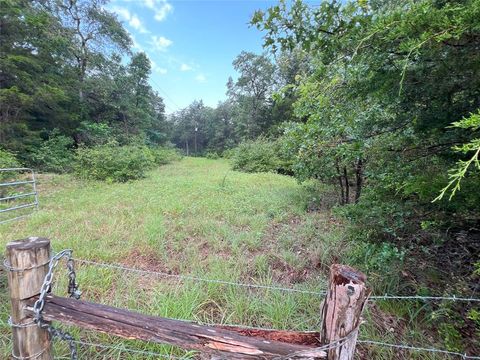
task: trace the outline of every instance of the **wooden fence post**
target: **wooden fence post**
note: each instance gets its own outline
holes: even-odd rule
[[[13,339],[13,358],[23,359],[48,360],[53,360],[51,341],[48,331],[40,328],[34,323],[32,318],[26,311],[27,301],[34,296],[39,295],[41,286],[48,271],[48,266],[50,258],[50,240],[42,238],[30,237],[30,238],[11,242],[6,245],[6,259],[10,268],[7,270],[8,276],[8,281],[11,303],[11,315]]]
[[[366,277],[363,273],[345,265],[333,264],[330,270],[330,278],[329,287],[323,305],[321,318],[322,322],[320,333],[320,339],[322,344],[332,344],[332,348],[327,351],[327,355],[328,360],[353,360],[354,358],[357,337],[361,319],[361,314],[365,305],[369,292],[365,285]]]

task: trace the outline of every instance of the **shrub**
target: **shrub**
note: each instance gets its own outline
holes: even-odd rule
[[[50,138],[42,143],[40,147],[34,150],[31,155],[31,161],[34,166],[44,171],[51,172],[62,173],[70,171],[72,169],[72,165],[74,158],[74,154],[71,149],[73,145],[73,139],[63,135],[59,135],[58,130],[54,130],[51,134]]]
[[[12,168],[19,167],[21,166],[20,162],[16,159],[15,155],[5,150],[0,149],[0,168]]]
[[[80,125],[78,130],[78,134],[79,142],[87,146],[103,145],[109,142],[109,140],[113,137],[112,133],[112,129],[106,124],[102,123],[92,123],[87,121],[83,121]]]
[[[274,141],[270,141],[263,138],[259,138],[254,141],[247,141],[240,144],[234,151],[232,157],[233,165],[233,169],[248,172],[275,172],[283,174],[292,174],[291,167],[292,162],[285,150],[281,139]]]
[[[276,170],[278,163],[278,159],[274,150],[273,142],[263,139],[258,139],[254,141],[246,141],[240,144],[236,149],[232,159],[233,161],[233,169],[248,172],[272,172]]]
[[[164,147],[154,147],[149,149],[154,159],[155,164],[160,165],[164,165],[181,159],[181,156],[178,150],[172,148]]]
[[[153,167],[156,160],[152,152],[149,148],[142,146],[119,146],[113,143],[97,146],[90,148],[79,148],[76,152],[75,174],[79,177],[85,179],[102,180],[110,182],[124,182],[144,177],[147,170]]]
[[[0,149],[0,168],[14,168],[21,167],[21,163],[16,159],[15,155],[5,150]],[[0,182],[2,182],[10,178],[13,174],[10,172],[0,172]]]
[[[205,157],[208,159],[219,159],[220,157],[218,153],[213,151],[208,151],[210,152],[205,153]]]
[[[232,159],[234,157],[236,150],[236,148],[232,148],[224,150],[222,154],[221,155],[222,158],[228,159]]]

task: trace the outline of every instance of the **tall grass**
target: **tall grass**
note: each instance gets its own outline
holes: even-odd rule
[[[353,261],[354,246],[344,239],[341,226],[327,210],[314,213],[306,212],[310,193],[291,178],[274,174],[250,174],[231,172],[226,161],[187,157],[183,161],[152,170],[145,179],[128,183],[83,182],[64,175],[42,175],[39,186],[41,210],[30,218],[0,227],[0,246],[4,247],[8,241],[33,236],[50,237],[54,249],[73,248],[74,257],[175,274],[187,274],[213,279],[275,285],[315,291],[324,290],[329,265],[335,261],[347,263]],[[77,275],[84,299],[155,315],[213,323],[229,323],[297,330],[318,330],[321,296],[268,290],[255,290],[227,285],[189,281],[176,281],[157,276],[134,273],[77,263]],[[88,342],[106,344],[115,348],[82,347],[80,353],[87,359],[148,359],[146,354],[127,354],[120,350],[124,347],[190,357],[190,353],[170,347],[117,339],[109,336],[70,328],[75,337]],[[0,356],[6,357],[11,350],[10,329],[6,323],[9,310],[5,271],[0,272]],[[362,332],[367,337],[383,339],[384,330],[367,314],[369,321]],[[58,270],[55,292],[65,294],[65,271]],[[371,350],[371,358],[389,359],[392,353],[388,350]],[[65,355],[68,349],[59,342],[56,349],[57,355]],[[421,330],[407,336],[407,340],[422,338]],[[412,329],[421,327],[413,319]]]

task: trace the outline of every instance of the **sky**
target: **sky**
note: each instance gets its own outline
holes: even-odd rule
[[[250,27],[248,23],[255,10],[268,8],[273,5],[274,1],[260,0],[111,0],[108,6],[109,10],[115,12],[131,35],[134,42],[134,51],[144,51],[151,60],[152,66],[151,85],[164,100],[168,114],[188,106],[194,100],[203,100],[204,104],[215,107],[218,102],[226,98],[226,84],[229,76],[236,77],[232,62],[242,50],[258,53],[262,52],[262,34],[254,27]]]

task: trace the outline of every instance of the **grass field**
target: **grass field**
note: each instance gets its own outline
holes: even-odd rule
[[[356,247],[344,240],[341,223],[326,210],[308,213],[307,208],[313,199],[308,187],[299,185],[293,178],[272,174],[246,174],[231,171],[227,161],[185,157],[182,161],[155,169],[143,180],[122,184],[79,182],[66,175],[43,175],[39,177],[40,211],[26,219],[0,226],[0,244],[3,249],[8,241],[33,236],[49,237],[56,252],[67,247],[73,249],[75,258],[85,259],[174,274],[194,275],[203,278],[271,285],[317,291],[323,290],[329,265],[335,261],[352,264]],[[210,323],[226,323],[299,330],[317,330],[321,300],[319,296],[271,290],[253,290],[234,286],[166,278],[77,263],[77,275],[84,299],[166,317],[195,320]],[[192,355],[173,348],[130,341],[120,341],[105,335],[70,329],[77,339],[87,342],[104,344],[109,347],[80,346],[80,354],[83,359],[139,359],[156,357],[123,351],[124,347],[188,357]],[[389,333],[385,328],[393,325],[384,323],[388,312],[402,313],[408,321],[408,308],[389,303],[377,306],[367,314],[367,323],[363,328],[361,337],[395,342],[401,341],[412,342],[423,338],[418,318],[410,315],[409,330],[401,334]],[[7,357],[11,350],[10,329],[6,322],[9,310],[5,271],[0,272],[0,356]],[[389,359],[400,352],[386,349],[364,348],[361,352],[370,358]],[[56,293],[65,294],[65,271],[58,271]],[[435,359],[431,354],[413,353],[402,358]],[[57,344],[56,355],[65,356],[67,350],[63,344]]]

